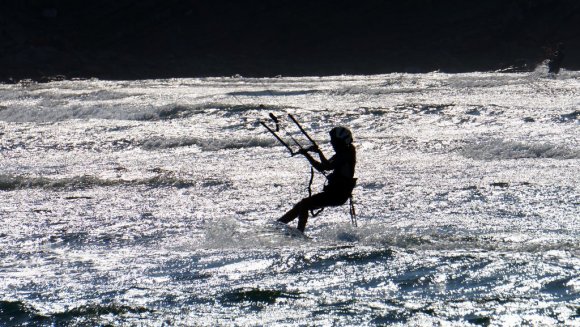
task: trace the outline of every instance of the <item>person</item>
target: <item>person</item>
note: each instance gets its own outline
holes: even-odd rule
[[[551,53],[548,60],[548,65],[549,73],[558,74],[560,70],[564,56],[563,47],[563,43],[558,43],[555,50],[551,52]]]
[[[322,192],[308,197],[301,200],[291,209],[280,218],[277,221],[286,224],[298,217],[297,229],[304,233],[308,217],[309,210],[315,210],[331,206],[339,206],[344,204],[350,197],[356,182],[354,176],[356,161],[356,152],[351,131],[345,127],[340,126],[334,128],[329,132],[331,144],[336,154],[328,160],[319,148],[315,147],[311,147],[307,149],[301,149],[298,153],[304,155],[315,169],[321,172],[328,171],[332,171],[327,177],[327,183]],[[320,161],[318,161],[309,154],[309,150],[318,153]]]

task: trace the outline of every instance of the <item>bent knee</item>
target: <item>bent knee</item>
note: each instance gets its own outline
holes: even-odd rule
[[[313,203],[312,198],[308,197],[310,198],[304,198],[300,201],[297,203],[297,207],[301,210],[307,210],[311,207]]]

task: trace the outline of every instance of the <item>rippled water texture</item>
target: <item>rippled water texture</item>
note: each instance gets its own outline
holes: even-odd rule
[[[494,326],[545,325],[580,325],[580,73],[565,71],[559,75],[478,73],[451,75],[438,73],[267,79],[225,78],[124,81],[116,82],[95,80],[0,86],[0,326],[95,325],[322,325],[490,325]],[[357,183],[354,193],[358,227],[352,226],[348,206],[330,208],[308,222],[307,239],[290,236],[270,223],[308,193],[309,168],[306,160],[292,156],[258,123],[271,112],[279,116],[289,131],[295,130],[283,117],[292,112],[329,155],[327,131],[336,124],[352,128],[358,150]],[[316,174],[313,189],[321,189],[325,178]]]

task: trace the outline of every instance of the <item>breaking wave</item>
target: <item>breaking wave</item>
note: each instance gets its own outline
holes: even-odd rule
[[[246,105],[234,105],[223,103],[209,103],[198,105],[192,105],[172,104],[160,106],[143,106],[119,105],[113,105],[109,103],[103,103],[86,107],[80,106],[65,106],[64,103],[58,104],[51,103],[50,105],[31,108],[13,107],[2,107],[0,111],[0,121],[11,122],[27,122],[42,123],[55,122],[78,119],[94,119],[117,120],[142,121],[153,121],[177,119],[190,117],[196,114],[203,114],[207,110],[216,110],[224,115],[232,115],[254,110],[273,110],[277,107],[254,105],[250,104]]]
[[[37,108],[7,108],[0,111],[0,120],[8,122],[34,122],[39,123],[56,122],[77,119],[95,119],[118,120],[152,121],[188,117],[194,112],[200,110],[200,107],[192,106],[172,105],[157,107],[147,107],[115,106],[108,105],[104,105],[85,107],[67,107],[57,106]]]
[[[373,258],[378,255],[388,257],[393,250],[415,250],[434,251],[464,249],[474,249],[496,251],[514,251],[527,252],[550,251],[566,251],[577,254],[580,248],[573,237],[563,239],[559,242],[549,243],[536,242],[534,238],[523,238],[517,233],[484,233],[465,230],[441,231],[435,231],[431,229],[411,228],[394,228],[388,224],[372,222],[356,227],[350,225],[340,224],[307,231],[306,237],[295,230],[286,226],[281,227],[274,222],[259,224],[245,223],[229,216],[206,226],[204,240],[200,245],[203,249],[222,249],[258,248],[265,249],[289,246],[297,248],[306,247],[326,248],[331,247],[347,248],[355,246],[366,255],[351,253],[347,254],[353,261],[362,262],[366,260],[369,255]],[[347,260],[343,256],[340,260]],[[368,254],[369,249],[374,249]]]
[[[344,87],[329,91],[327,92],[332,96],[359,95],[381,95],[396,94],[403,93],[403,94],[420,92],[423,91],[421,88],[415,87],[404,87],[392,89],[381,87],[357,86],[352,86],[348,87]]]
[[[65,189],[69,190],[84,189],[94,187],[103,187],[125,185],[130,185],[137,186],[141,185],[153,187],[173,187],[184,188],[196,186],[196,182],[176,177],[169,174],[163,174],[156,176],[137,180],[103,179],[92,176],[81,176],[57,179],[42,177],[32,177],[20,176],[0,175],[0,191],[10,191],[24,189],[40,188],[47,189]]]
[[[251,97],[268,96],[296,96],[313,94],[322,93],[318,90],[307,90],[309,89],[301,90],[293,90],[285,91],[273,90],[267,89],[269,90],[251,91],[239,91],[227,93],[230,95],[235,96],[247,96]]]
[[[20,301],[0,301],[0,324],[4,326],[15,326],[33,324],[47,323],[48,318],[38,313],[38,311],[26,304]]]
[[[558,122],[566,123],[569,122],[576,122],[580,121],[580,110],[577,110],[568,114],[563,114],[559,116],[556,120]]]
[[[77,307],[53,314],[42,314],[35,308],[21,301],[0,301],[0,324],[3,326],[26,326],[30,325],[39,326],[58,326],[83,324],[92,325],[100,325],[102,322],[101,316],[130,316],[138,319],[140,314],[151,312],[149,309],[142,307],[133,307],[124,305],[112,304],[103,305],[101,304],[90,304]]]
[[[295,299],[300,297],[300,292],[288,292],[288,291],[254,288],[241,288],[228,292],[221,296],[220,301],[227,304],[236,305],[246,302],[275,304],[278,299],[283,298],[290,298]]]
[[[141,143],[141,147],[147,150],[165,149],[189,146],[197,146],[206,151],[212,151],[249,148],[254,147],[272,147],[276,145],[276,140],[272,140],[271,138],[262,138],[256,137],[232,139],[208,139],[192,137],[180,137],[170,138],[156,137],[145,140]]]
[[[537,158],[564,159],[580,159],[580,150],[571,149],[567,147],[547,143],[539,144],[529,144],[513,141],[496,140],[498,139],[484,142],[475,143],[464,147],[460,152],[464,156],[471,159],[490,161],[493,160],[518,159]]]

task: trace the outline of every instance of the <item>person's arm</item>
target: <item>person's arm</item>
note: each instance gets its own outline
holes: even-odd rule
[[[314,149],[313,148],[310,148],[306,149],[301,149],[297,152],[304,155],[310,163],[317,171],[321,172],[332,169],[332,166],[329,160],[327,160],[325,156],[323,154],[318,148]],[[319,154],[320,162],[313,158],[308,152],[310,150],[316,151]]]
[[[326,158],[322,152],[317,148],[316,147],[316,152],[318,153],[320,161],[324,168],[324,170],[329,170],[333,169],[331,161]]]

